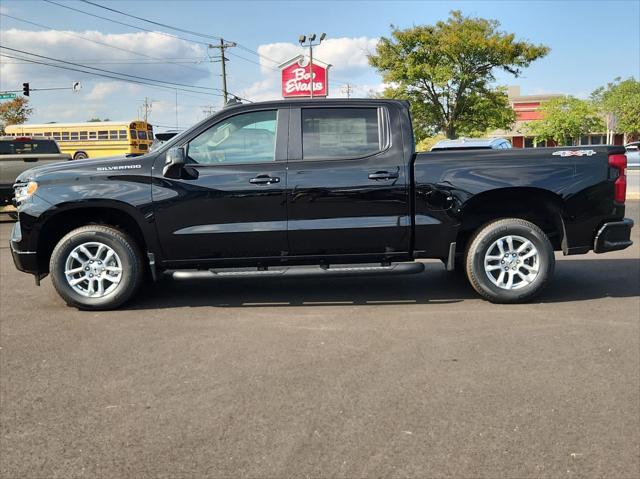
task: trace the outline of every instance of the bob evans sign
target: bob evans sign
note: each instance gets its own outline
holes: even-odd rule
[[[313,96],[324,97],[328,96],[328,70],[330,65],[314,60],[312,70],[307,61],[305,64],[303,55],[299,55],[281,65],[280,64],[282,81],[282,95],[284,98],[293,97],[307,97],[311,96],[311,87],[313,84]],[[313,82],[311,79],[313,72]]]

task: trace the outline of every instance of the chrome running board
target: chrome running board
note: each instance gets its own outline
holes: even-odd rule
[[[234,270],[230,269],[186,270],[172,271],[173,279],[196,279],[273,277],[284,276],[291,277],[314,276],[352,276],[385,275],[416,274],[425,270],[425,263],[412,262],[410,263],[396,263],[388,265],[369,266],[351,265],[327,267],[315,266],[302,266],[276,267],[269,269]]]

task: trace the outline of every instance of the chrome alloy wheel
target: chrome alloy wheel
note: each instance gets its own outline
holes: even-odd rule
[[[115,289],[122,279],[122,264],[116,252],[110,247],[103,243],[97,242],[88,242],[75,247],[69,254],[65,263],[65,278],[74,291],[85,297],[101,298],[109,294]]]
[[[497,239],[488,249],[484,258],[484,269],[490,281],[501,289],[512,290],[520,289],[534,282],[538,275],[540,264],[540,258],[537,250],[531,241],[521,236],[509,235]]]

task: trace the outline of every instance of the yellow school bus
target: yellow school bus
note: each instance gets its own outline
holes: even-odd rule
[[[70,123],[28,124],[6,126],[5,131],[7,135],[18,136],[42,136],[51,138],[57,141],[62,152],[70,154],[73,159],[98,158],[102,157],[126,155],[138,155],[147,153],[153,140],[153,126],[143,121],[120,122],[116,121],[103,121],[101,122]]]

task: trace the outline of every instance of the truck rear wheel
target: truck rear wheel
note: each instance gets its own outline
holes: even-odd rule
[[[466,273],[471,284],[476,291],[491,302],[500,303],[511,303],[526,302],[541,292],[551,279],[554,270],[555,260],[553,248],[547,236],[536,224],[517,218],[507,218],[488,223],[477,232],[470,243],[466,257]]]
[[[55,289],[68,305],[88,310],[104,310],[116,308],[132,297],[139,287],[143,277],[143,265],[138,247],[126,233],[111,227],[96,225],[90,225],[75,229],[62,238],[55,247],[50,260],[50,272]]]

